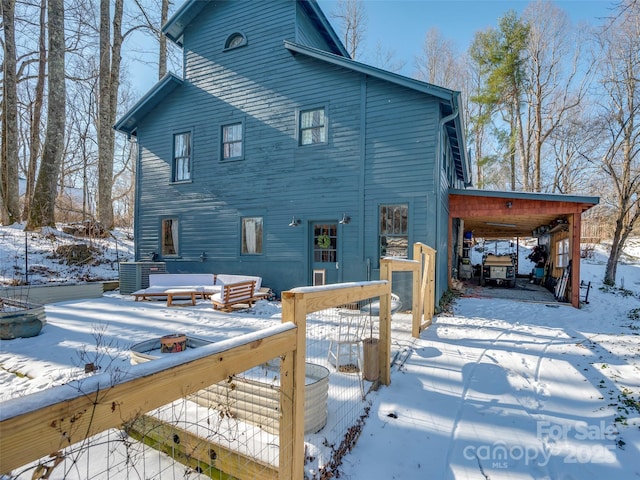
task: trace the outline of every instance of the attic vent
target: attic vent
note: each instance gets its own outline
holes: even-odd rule
[[[247,45],[247,40],[245,35],[239,32],[235,32],[228,37],[225,43],[224,50],[228,50],[238,48]]]

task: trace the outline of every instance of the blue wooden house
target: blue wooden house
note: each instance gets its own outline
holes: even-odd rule
[[[205,272],[259,275],[276,293],[296,286],[377,279],[381,256],[411,257],[413,242],[422,242],[438,250],[436,293],[438,297],[447,289],[449,275],[447,253],[449,229],[448,189],[467,187],[470,181],[458,92],[418,81],[352,60],[315,0],[242,0],[210,2],[187,0],[162,29],[168,38],[183,48],[183,78],[168,74],[119,120],[114,128],[138,140],[135,224],[136,260],[164,260],[168,272]],[[394,281],[394,291],[400,294],[406,287]]]

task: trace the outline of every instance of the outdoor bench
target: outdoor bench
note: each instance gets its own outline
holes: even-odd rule
[[[154,298],[162,299],[166,298],[168,306],[173,306],[173,299],[190,299],[194,306],[197,298],[204,299],[221,292],[225,285],[254,281],[253,301],[264,298],[268,295],[269,289],[260,287],[262,278],[258,276],[254,276],[227,274],[166,274],[149,274],[149,288],[138,290],[132,293],[136,301],[143,300],[150,300]]]
[[[219,310],[228,312],[232,310],[233,305],[240,304],[247,304],[250,308],[255,300],[254,294],[256,282],[253,280],[244,281],[235,283],[229,283],[222,286],[222,290],[211,297],[214,310]]]
[[[198,296],[204,299],[206,295],[211,295],[215,291],[215,276],[212,274],[149,274],[149,287],[132,293],[136,301],[141,300],[149,300],[153,297],[167,297],[167,306],[172,306],[174,298],[190,298],[193,305]]]

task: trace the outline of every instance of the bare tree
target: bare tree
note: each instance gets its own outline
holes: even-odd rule
[[[161,10],[160,27],[158,32],[159,44],[159,60],[158,75],[160,80],[167,72],[167,40],[166,36],[162,32],[162,26],[166,23],[168,18],[169,4],[169,0],[161,0]]]
[[[400,72],[404,67],[406,62],[403,61],[396,58],[396,52],[393,50],[386,50],[378,40],[374,55],[373,66],[396,73]]]
[[[0,191],[2,200],[1,204],[0,215],[3,224],[8,225],[20,220],[19,203],[18,172],[18,145],[17,104],[17,74],[16,69],[17,61],[15,31],[15,0],[2,0],[2,14],[4,34],[3,92],[2,145],[0,179]]]
[[[601,60],[598,75],[598,83],[604,103],[600,105],[600,115],[598,123],[602,134],[602,142],[605,147],[598,164],[601,170],[610,180],[612,191],[611,205],[615,220],[615,225],[610,255],[607,262],[604,284],[615,285],[617,265],[626,241],[640,217],[640,55],[640,2],[628,0],[619,5],[620,14],[605,27],[598,38],[600,50],[598,56]]]
[[[49,46],[48,71],[48,98],[46,135],[42,159],[28,220],[25,230],[31,230],[44,226],[55,226],[55,203],[57,188],[57,183],[64,147],[65,118],[66,102],[65,73],[65,42],[64,19],[64,0],[48,0],[48,42]]]
[[[121,28],[123,11],[123,0],[116,0],[112,22],[113,30],[113,44],[111,44],[111,31],[110,0],[100,0],[100,60],[98,118],[98,149],[99,153],[98,166],[98,220],[108,229],[112,229],[114,225],[112,197],[114,156],[114,144],[115,136],[112,127],[116,117],[121,60],[121,50],[123,39]]]
[[[426,34],[422,50],[420,54],[415,57],[416,77],[421,80],[433,84],[456,90],[460,90],[461,82],[461,69],[458,63],[460,55],[452,41],[443,37],[438,28],[431,28]]]
[[[31,202],[33,196],[38,162],[41,152],[41,121],[45,90],[46,68],[47,57],[46,44],[46,0],[41,0],[40,9],[40,27],[38,55],[38,72],[33,101],[31,103],[30,135],[29,148],[29,159],[26,171],[26,185],[24,199],[23,218],[28,219]]]
[[[585,158],[584,153],[586,146],[592,142],[592,136],[586,113],[575,111],[561,123],[557,126],[549,137],[550,156],[553,162],[548,166],[550,181],[548,187],[551,192],[563,194],[588,194],[597,195],[599,191],[594,182],[597,175],[595,166]]]
[[[580,84],[572,91],[572,86],[577,82],[579,62],[582,56],[581,47],[585,43],[574,37],[568,17],[565,12],[551,3],[538,0],[528,5],[523,14],[523,20],[530,26],[526,46],[527,56],[525,97],[528,108],[528,124],[524,154],[531,157],[526,163],[532,167],[532,191],[542,192],[543,146],[556,129],[564,123],[572,110],[577,108],[584,97],[589,76],[589,71],[583,72]]]
[[[344,45],[353,60],[358,59],[360,50],[364,39],[367,27],[367,16],[363,0],[338,0],[336,8],[331,14],[332,17],[340,20],[343,33],[343,37]]]

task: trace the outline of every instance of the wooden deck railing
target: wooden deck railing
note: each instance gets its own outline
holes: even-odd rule
[[[174,358],[165,358],[133,367],[126,378],[115,382],[109,373],[101,374],[76,382],[4,402],[0,411],[0,436],[3,445],[0,451],[0,472],[8,472],[111,428],[118,428],[145,413],[228,378],[233,375],[283,355],[290,359],[298,341],[297,327],[292,323],[284,324],[182,353],[178,364]],[[284,472],[284,478],[295,478]],[[283,422],[282,428],[291,428]]]
[[[421,243],[414,244],[413,260],[399,259],[387,257],[381,259],[380,272],[380,278],[387,281],[391,284],[393,272],[409,272],[413,274],[412,283],[413,287],[412,292],[412,335],[417,338],[424,329],[431,325],[435,310],[435,272],[436,250]]]
[[[379,326],[380,344],[379,355],[380,383],[390,384],[390,356],[391,334],[390,311],[390,284],[386,280],[293,289],[282,294],[282,324],[239,337],[184,351],[179,356],[170,356],[135,366],[120,379],[114,379],[110,373],[100,374],[41,392],[3,402],[0,408],[0,473],[7,473],[110,429],[152,420],[146,413],[273,359],[280,358],[280,393],[281,419],[277,478],[290,480],[304,478],[304,410],[306,315],[313,312],[378,297],[380,301]],[[181,432],[180,436],[188,437],[188,432]]]

